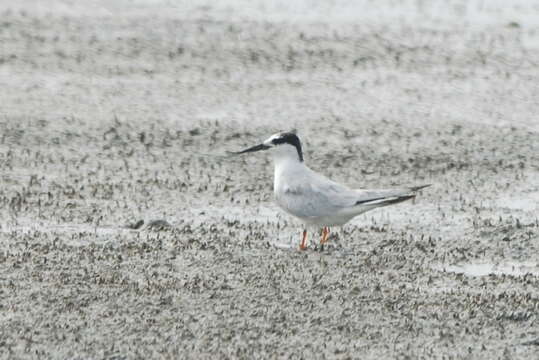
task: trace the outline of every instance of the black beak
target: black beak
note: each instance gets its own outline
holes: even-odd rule
[[[232,154],[238,155],[250,152],[254,152],[264,150],[270,149],[272,147],[263,144],[259,144],[259,145],[254,146],[238,152],[232,152]]]

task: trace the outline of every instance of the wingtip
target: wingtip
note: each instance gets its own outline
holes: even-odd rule
[[[430,186],[433,184],[426,184],[424,185],[417,186],[411,187],[410,188],[413,192],[414,190],[414,192]]]

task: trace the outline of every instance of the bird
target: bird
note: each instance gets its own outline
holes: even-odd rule
[[[260,144],[235,152],[229,152],[233,155],[239,155],[261,151],[269,151],[273,154],[274,168],[274,182],[273,186],[274,196],[277,205],[287,213],[300,220],[304,225],[299,250],[307,250],[307,240],[308,228],[316,228],[321,229],[321,239],[319,243],[323,246],[328,240],[330,227],[341,226],[357,216],[373,209],[395,204],[415,198],[417,191],[431,185],[425,185],[387,189],[353,189],[338,183],[311,169],[305,164],[301,140],[295,131],[281,131],[272,135]]]

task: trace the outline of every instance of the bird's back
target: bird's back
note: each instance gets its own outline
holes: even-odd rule
[[[299,167],[297,163],[289,166],[285,164],[280,167],[276,167],[274,191],[277,204],[288,213],[308,223],[326,226],[341,225],[347,222],[352,218],[362,213],[378,207],[390,205],[410,199],[414,197],[414,192],[419,188],[371,189],[373,190],[352,189],[335,182],[324,176],[312,170],[302,163]]]
[[[355,191],[335,182],[320,174],[315,172],[303,164],[278,169],[276,168],[274,190],[277,203],[286,211],[295,216],[301,218],[309,218],[332,215],[343,209],[354,205]]]

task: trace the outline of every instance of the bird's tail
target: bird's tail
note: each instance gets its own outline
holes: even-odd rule
[[[433,184],[424,184],[426,185],[415,186],[408,188],[413,192],[415,192],[424,188],[431,186]]]
[[[357,200],[354,206],[362,205],[363,206],[369,206],[378,207],[390,205],[399,203],[408,200],[415,198],[417,191],[426,187],[430,186],[430,184],[425,185],[417,186],[407,188],[399,189],[393,189],[373,191],[369,191],[363,194],[361,198]]]

